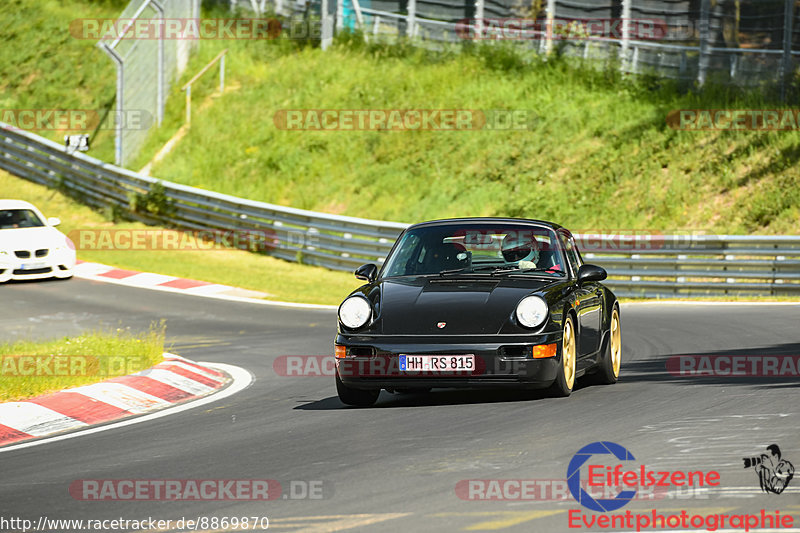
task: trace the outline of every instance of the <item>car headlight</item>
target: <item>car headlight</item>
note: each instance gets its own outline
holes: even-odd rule
[[[540,296],[528,296],[521,300],[517,306],[516,311],[517,318],[520,324],[529,328],[534,328],[540,326],[547,319],[548,313],[548,305]]]
[[[371,306],[367,299],[361,296],[351,296],[342,303],[339,308],[339,318],[343,325],[352,329],[358,328],[367,323],[371,316],[372,312]]]

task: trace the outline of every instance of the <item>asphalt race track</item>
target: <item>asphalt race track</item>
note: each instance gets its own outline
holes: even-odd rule
[[[540,393],[437,391],[431,394],[395,395],[383,392],[374,409],[346,408],[337,400],[332,377],[282,377],[273,370],[273,360],[282,355],[331,355],[335,324],[335,311],[294,309],[228,302],[77,280],[62,282],[16,283],[0,287],[0,341],[26,336],[51,337],[104,326],[140,329],[164,317],[173,352],[194,360],[227,363],[247,369],[256,379],[250,388],[216,403],[139,424],[0,454],[0,516],[30,519],[195,519],[199,517],[269,517],[271,531],[569,531],[568,510],[581,510],[594,516],[570,497],[544,501],[470,501],[459,498],[455,488],[461,480],[564,480],[570,458],[583,446],[602,439],[620,444],[636,456],[636,463],[652,470],[716,470],[723,483],[712,491],[688,491],[651,501],[635,500],[621,510],[708,513],[782,512],[800,520],[800,473],[783,495],[761,494],[754,470],[743,468],[742,457],[760,455],[768,444],[779,443],[786,458],[800,467],[800,383],[797,378],[677,377],[666,371],[666,358],[682,354],[762,355],[799,353],[800,305],[623,305],[623,361],[621,381],[613,386],[585,385],[567,399],[550,398]],[[274,501],[79,501],[70,497],[69,484],[78,479],[275,479],[283,486],[282,496]],[[313,499],[303,496],[309,486],[317,493]]]

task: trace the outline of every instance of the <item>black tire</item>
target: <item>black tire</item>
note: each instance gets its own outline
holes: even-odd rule
[[[374,405],[377,400],[380,393],[380,389],[364,390],[351,388],[343,384],[337,372],[335,377],[337,393],[341,402],[347,405],[362,407],[368,407]]]
[[[564,323],[561,348],[561,357],[557,376],[553,384],[550,388],[550,392],[555,396],[562,397],[569,397],[575,385],[576,377],[577,343],[575,333],[574,321],[572,316],[568,316]]]
[[[605,343],[605,347],[602,360],[599,365],[597,376],[597,381],[602,384],[613,384],[617,382],[620,372],[622,347],[621,340],[621,326],[618,307],[615,305],[613,309],[610,324],[609,334]]]

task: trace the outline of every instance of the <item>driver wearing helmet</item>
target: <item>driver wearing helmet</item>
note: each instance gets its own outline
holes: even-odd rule
[[[517,267],[520,269],[536,268],[536,264],[539,260],[539,247],[538,243],[533,235],[519,235],[509,234],[504,237],[501,251],[506,262],[511,263],[517,263]]]

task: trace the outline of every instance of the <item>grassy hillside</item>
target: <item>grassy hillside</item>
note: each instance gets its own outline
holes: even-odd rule
[[[152,174],[163,178],[261,200],[310,209],[374,218],[404,221],[464,215],[508,215],[550,219],[576,229],[693,229],[734,233],[800,233],[800,136],[795,132],[692,132],[671,130],[664,121],[673,109],[777,107],[757,94],[742,95],[717,89],[701,95],[677,91],[671,84],[646,79],[626,80],[612,71],[596,71],[559,60],[525,62],[507,48],[479,48],[470,53],[434,55],[401,47],[369,47],[341,43],[329,52],[274,43],[249,43],[231,48],[228,78],[241,87],[194,116],[191,132]],[[438,132],[434,131],[282,131],[272,121],[279,109],[374,109],[530,109],[536,117],[529,131]],[[165,139],[180,120],[176,110],[161,135]],[[164,139],[154,140],[148,151],[154,151]]]
[[[115,93],[116,74],[113,63],[96,45],[96,41],[76,39],[69,33],[69,22],[78,18],[114,17],[120,14],[127,2],[120,0],[91,1],[83,0],[4,0],[0,6],[0,110],[61,109],[104,110],[112,106]],[[113,138],[109,131],[102,131],[94,139],[93,155],[113,161]],[[65,132],[42,130],[33,132],[62,143]]]
[[[217,81],[213,70],[193,89],[195,104],[191,131],[151,174],[162,178],[265,201],[336,213],[403,221],[461,215],[513,215],[551,219],[576,229],[692,229],[736,233],[800,233],[800,136],[793,132],[680,132],[667,128],[664,117],[673,109],[778,107],[755,94],[743,95],[718,90],[699,95],[677,91],[670,83],[623,79],[612,70],[597,71],[551,57],[548,61],[521,58],[507,47],[479,47],[464,53],[429,54],[405,46],[365,47],[356,39],[325,52],[284,41],[202,41],[183,78],[183,82],[224,47],[229,48],[226,78],[230,91],[211,99]],[[113,99],[114,71],[110,61],[91,42],[72,39],[67,32],[70,19],[118,14],[125,2],[76,0],[10,0],[0,5],[0,33],[5,40],[0,52],[0,104],[6,108],[58,107],[101,108]],[[536,117],[529,131],[415,132],[307,132],[278,130],[272,120],[278,109],[320,109],[419,108],[520,109],[532,111]],[[152,137],[133,168],[141,168],[183,123],[183,97],[176,85],[170,95],[164,125]],[[106,132],[95,138],[91,154],[110,161],[114,142]]]

